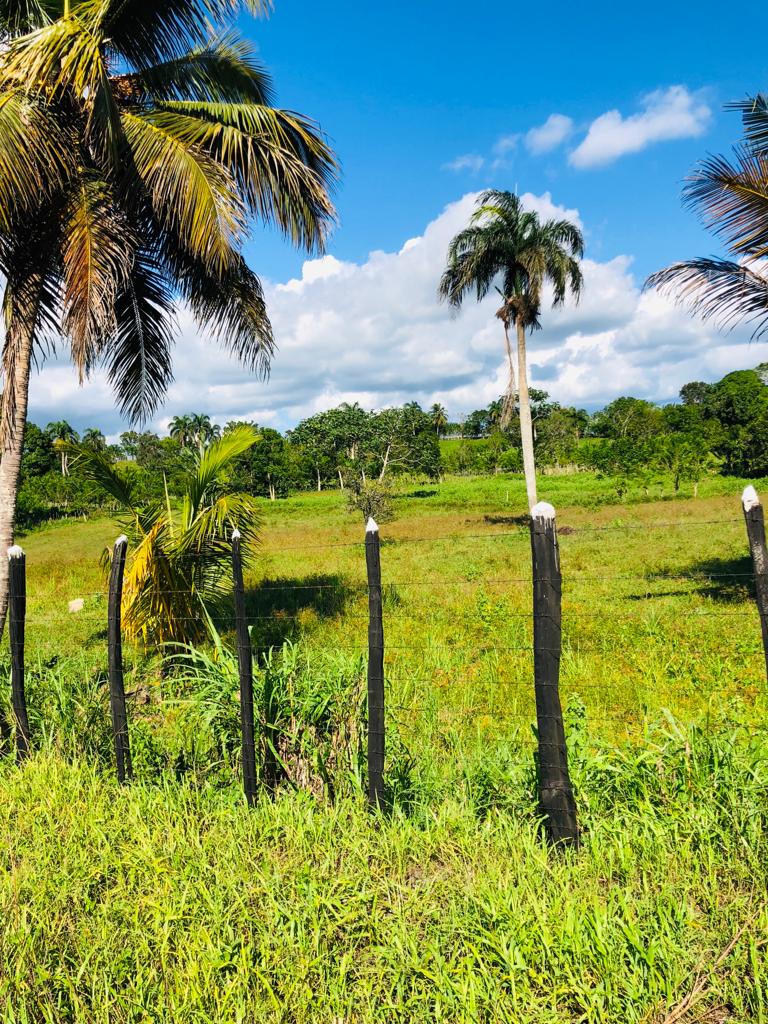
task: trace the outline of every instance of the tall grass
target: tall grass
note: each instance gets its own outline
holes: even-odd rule
[[[89,762],[65,762],[53,752],[39,754],[21,772],[6,764],[0,772],[0,839],[5,869],[0,876],[0,1002],[5,1020],[75,1022],[409,1022],[646,1021],[683,998],[699,975],[707,982],[697,1012],[716,1011],[718,1020],[768,1020],[766,881],[768,877],[768,736],[733,728],[714,735],[667,720],[649,731],[642,748],[585,745],[573,760],[585,829],[584,845],[578,856],[550,857],[539,838],[527,762],[516,745],[496,750],[496,762],[455,762],[452,783],[441,797],[371,819],[361,794],[340,797],[333,803],[290,787],[248,812],[237,789],[180,785],[169,777],[120,790]],[[744,928],[733,949],[716,969],[717,957]]]

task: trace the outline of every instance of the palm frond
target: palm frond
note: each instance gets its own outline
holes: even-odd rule
[[[234,247],[242,239],[245,223],[245,213],[232,180],[223,166],[199,149],[194,149],[180,140],[172,125],[158,123],[156,113],[138,114],[123,112],[123,123],[126,137],[137,174],[148,191],[155,216],[168,230],[172,231],[185,250],[217,272],[223,272],[231,261]]]
[[[725,105],[727,109],[737,110],[741,112],[745,139],[747,145],[758,151],[765,151],[768,147],[768,97],[761,93],[753,97]]]
[[[82,378],[89,372],[107,337],[113,332],[115,324],[115,297],[128,280],[132,266],[135,242],[107,184],[93,175],[82,175],[71,187],[64,216],[63,247],[63,280],[64,330],[69,337],[73,360]]]
[[[721,329],[731,329],[741,322],[754,324],[753,338],[762,337],[768,330],[768,278],[764,276],[762,265],[754,269],[747,265],[716,258],[700,258],[674,264],[650,276],[645,287],[652,287],[672,296],[679,302],[706,320],[713,320]]]
[[[251,47],[247,42],[228,35],[205,46],[163,63],[151,66],[136,72],[115,76],[112,81],[116,94],[126,102],[151,105],[172,101],[267,104],[272,102],[272,85],[269,75],[257,60]]]
[[[61,15],[61,4],[56,0],[0,0],[0,28],[5,35],[12,38],[18,35],[26,34],[49,23]]]
[[[79,12],[85,9],[117,52],[123,56],[129,64],[140,69],[180,57],[193,48],[204,47],[212,33],[230,21],[233,16],[244,10],[257,14],[267,14],[271,8],[271,0],[85,0],[78,5]]]
[[[187,264],[187,270],[179,279],[181,293],[199,325],[204,328],[225,348],[229,351],[251,372],[263,378],[268,375],[274,348],[274,340],[260,281],[247,265],[242,257],[237,256],[223,274],[212,275],[200,264]]]
[[[246,425],[241,425],[228,432],[205,448],[200,457],[194,474],[188,484],[184,499],[182,521],[185,530],[189,529],[200,511],[203,502],[212,487],[221,481],[222,475],[230,470],[235,459],[244,454],[256,443],[258,436],[254,428]]]
[[[10,232],[20,221],[24,214],[39,207],[42,196],[49,196],[64,185],[74,172],[75,168],[67,138],[49,108],[23,91],[10,89],[0,93],[0,230]]]
[[[116,330],[105,349],[105,360],[109,380],[115,392],[122,413],[135,422],[144,422],[157,408],[173,378],[171,357],[175,319],[174,297],[162,273],[148,254],[139,252],[130,275],[119,289],[115,299]]]
[[[684,200],[697,210],[707,227],[722,238],[733,252],[758,259],[768,254],[768,152],[757,152],[744,149],[735,149],[733,163],[722,156],[713,156],[702,162],[684,188]]]
[[[338,168],[331,149],[311,121],[293,113],[254,103],[224,103],[182,101],[159,103],[157,111],[147,117],[185,146],[202,150],[226,168],[247,201],[251,213],[265,222],[274,223],[293,242],[311,251],[322,251],[336,215],[329,195],[336,182]]]
[[[105,452],[75,442],[61,441],[62,449],[70,456],[73,466],[77,465],[88,479],[97,484],[134,515],[136,512],[135,487],[131,480],[117,468]]]

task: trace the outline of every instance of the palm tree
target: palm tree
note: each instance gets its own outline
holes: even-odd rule
[[[69,472],[68,456],[66,448],[66,444],[77,439],[77,433],[67,421],[63,420],[49,423],[46,428],[46,433],[52,440],[55,448],[59,453],[60,459],[61,473],[62,477],[67,476]]]
[[[754,327],[753,338],[763,336],[768,328],[768,274],[764,263],[768,252],[768,96],[759,95],[730,106],[741,111],[745,136],[743,145],[735,150],[731,160],[715,155],[702,161],[683,189],[684,202],[699,213],[707,227],[724,240],[732,258],[704,257],[678,262],[650,276],[646,285],[670,294],[704,319],[713,319],[720,328],[730,329],[741,323],[750,323]]]
[[[82,434],[81,443],[86,447],[102,451],[106,450],[106,437],[100,429],[91,427],[86,429]]]
[[[435,403],[430,407],[429,414],[432,425],[435,428],[438,438],[442,435],[448,425],[447,411],[441,404]]]
[[[553,305],[562,305],[569,291],[578,301],[582,287],[582,275],[579,262],[583,254],[583,238],[579,229],[568,220],[541,220],[535,212],[524,210],[520,198],[509,191],[490,190],[481,194],[469,226],[454,237],[449,247],[446,267],[439,286],[439,296],[458,310],[467,294],[474,293],[478,301],[484,298],[498,280],[502,304],[496,315],[503,324],[509,371],[509,384],[501,426],[506,427],[514,412],[516,391],[519,397],[523,459],[529,507],[533,508],[537,501],[533,430],[528,386],[526,352],[526,332],[539,329],[543,286],[549,282],[553,290]],[[517,329],[517,387],[515,383],[515,366],[508,332],[513,324]]]
[[[231,532],[236,526],[243,538],[244,550],[252,552],[260,520],[257,498],[244,493],[231,493],[227,485],[234,463],[257,442],[254,428],[241,425],[196,453],[194,466],[185,479],[180,508],[176,513],[168,502],[142,504],[138,499],[136,481],[112,463],[108,454],[80,445],[68,446],[83,474],[104,488],[122,508],[126,531],[133,540],[125,577],[123,600],[124,628],[128,637],[150,647],[171,643],[190,643],[205,636],[208,606],[222,597],[224,584],[230,579]]]
[[[207,414],[192,414],[189,416],[190,424],[191,438],[200,450],[211,441],[221,436],[221,430],[219,426],[212,423],[210,416]]]
[[[190,415],[187,414],[183,415],[177,415],[172,418],[169,425],[169,433],[170,437],[178,441],[181,447],[185,448],[192,444],[193,440],[192,427],[192,419]]]
[[[492,430],[500,429],[502,424],[508,427],[510,418],[509,413],[505,414],[506,403],[504,396],[489,403],[488,410],[488,424]]]
[[[241,255],[253,219],[274,223],[291,240],[309,251],[321,251],[334,213],[328,193],[337,173],[334,156],[312,121],[272,106],[270,80],[246,43],[222,32],[241,9],[267,10],[266,0],[7,0],[0,7],[0,273],[5,277],[2,403],[0,407],[0,550],[11,544],[32,357],[52,338],[64,337],[81,380],[98,364],[105,365],[122,413],[141,423],[158,405],[171,379],[175,303],[185,301],[198,322],[255,373],[266,373],[274,343],[260,282]],[[0,559],[0,628],[4,621],[7,596],[7,559]]]

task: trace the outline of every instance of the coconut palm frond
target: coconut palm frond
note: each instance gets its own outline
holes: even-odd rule
[[[39,209],[41,197],[49,197],[54,191],[63,187],[75,171],[74,161],[64,133],[57,120],[46,107],[19,90],[9,90],[0,95],[0,231],[11,233],[31,210]]]
[[[173,101],[266,104],[272,102],[272,84],[269,74],[257,60],[250,44],[231,35],[227,35],[200,48],[168,61],[150,66],[142,70],[117,76],[112,80],[117,94],[132,103],[153,106],[160,103]]]
[[[260,281],[241,257],[237,257],[223,275],[217,277],[207,273],[198,265],[193,273],[185,278],[182,293],[197,321],[202,326],[249,370],[262,378],[267,376],[274,347],[272,330]]]
[[[188,252],[216,271],[223,271],[233,259],[233,249],[242,239],[245,226],[245,210],[230,177],[224,168],[209,156],[182,143],[168,125],[159,124],[155,113],[137,114],[125,112],[123,116],[124,130],[136,172],[149,193],[154,213],[159,222],[180,240]]]
[[[752,258],[761,258],[768,253],[768,152],[755,152],[744,148],[736,149],[732,161],[720,156],[710,157],[701,163],[684,188],[684,201],[695,208],[708,228],[721,237],[733,253],[746,255]]]
[[[721,329],[731,329],[743,321],[754,325],[753,338],[762,337],[768,330],[768,277],[764,276],[761,267],[754,269],[746,265],[722,259],[701,258],[675,264],[652,275],[646,283],[646,287],[653,287],[673,296],[676,300],[705,319],[712,319]]]
[[[150,120],[185,146],[204,151],[225,168],[237,183],[253,216],[277,226],[292,242],[313,252],[322,249],[335,216],[329,193],[335,186],[338,170],[332,151],[313,123],[301,116],[256,103],[236,103],[178,101],[159,103]]]
[[[90,370],[104,338],[112,334],[115,327],[115,303],[117,292],[128,284],[133,265],[133,252],[136,241],[107,184],[95,176],[83,174],[71,185],[63,218],[63,328],[69,338],[73,360],[82,380]]]
[[[113,387],[122,412],[135,422],[143,422],[156,410],[173,378],[172,363],[173,334],[175,323],[175,307],[174,296],[165,278],[149,255],[139,252],[130,275],[118,292],[115,302],[116,331],[105,351],[105,360],[109,380]]]

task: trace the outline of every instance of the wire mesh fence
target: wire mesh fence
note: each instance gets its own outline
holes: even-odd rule
[[[558,573],[562,567],[562,588],[535,607],[533,597],[537,583],[550,583],[520,545],[531,540],[530,522],[482,533],[455,531],[381,537],[379,583],[367,576],[364,539],[302,545],[284,544],[264,555],[260,581],[250,581],[236,616],[230,578],[209,605],[210,625],[234,651],[237,624],[246,629],[255,671],[261,673],[269,653],[286,642],[301,641],[309,651],[326,649],[370,667],[371,587],[380,590],[384,723],[393,722],[405,735],[418,733],[428,719],[433,730],[471,730],[489,745],[526,725],[560,721],[560,712],[542,708],[534,682],[542,662],[555,660],[556,678],[538,680],[539,688],[559,688],[563,704],[576,699],[584,706],[591,725],[624,736],[661,706],[682,715],[763,691],[765,680],[765,618],[762,510],[758,503],[748,509],[746,546],[743,518],[703,518],[603,524],[559,523]],[[36,603],[32,592],[26,618],[28,668],[43,673],[63,658],[57,631],[64,617],[77,622],[81,651],[106,664],[110,602],[107,586],[70,595],[58,607]],[[686,554],[687,564],[658,564],[658,537]],[[553,600],[560,610],[556,633],[538,637],[541,625],[551,625]],[[129,675],[147,670],[134,651],[125,652]],[[280,565],[280,560],[306,555],[305,573]],[[155,595],[171,602],[188,591],[160,586]],[[620,557],[625,537],[633,537],[632,557]],[[178,615],[178,622],[200,624],[201,615]],[[728,534],[721,555],[710,540]],[[611,560],[602,556],[606,536],[612,538]]]

